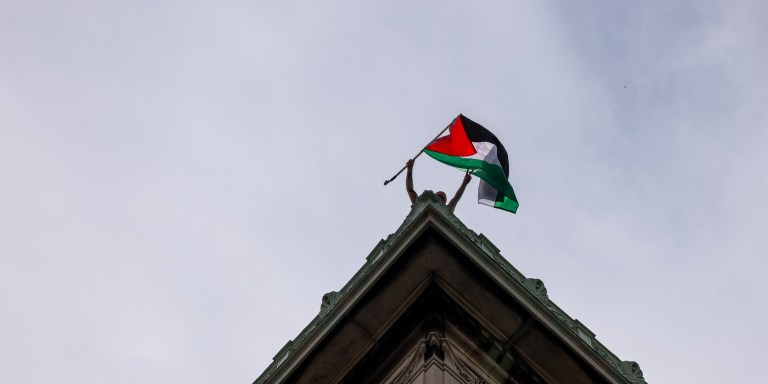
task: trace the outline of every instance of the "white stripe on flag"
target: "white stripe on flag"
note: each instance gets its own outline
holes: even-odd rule
[[[487,163],[496,165],[501,167],[497,154],[497,146],[488,142],[478,142],[473,144],[477,152],[476,154],[466,157],[468,158],[481,160]],[[498,191],[485,181],[481,179],[479,180],[478,195],[478,203],[489,206],[494,207],[496,202]]]
[[[497,190],[483,180],[481,179],[479,180],[478,195],[478,203],[481,204],[493,207],[495,206],[497,194],[498,194]]]
[[[476,143],[473,143],[476,153],[470,156],[466,156],[465,158],[472,159],[476,159],[484,161],[490,164],[501,165],[498,159],[497,152],[497,146],[491,143],[487,142],[480,142]]]

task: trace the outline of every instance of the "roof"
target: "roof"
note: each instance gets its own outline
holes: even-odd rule
[[[355,377],[353,372],[368,360],[383,359],[372,355],[385,348],[384,334],[400,327],[414,307],[423,306],[430,286],[450,297],[446,300],[456,302],[462,317],[471,318],[483,328],[488,340],[480,344],[498,344],[501,350],[511,350],[510,361],[526,361],[521,370],[536,371],[542,382],[562,382],[555,373],[549,376],[545,372],[556,364],[564,366],[568,375],[581,374],[584,382],[647,384],[639,365],[632,361],[622,361],[595,338],[595,334],[584,325],[571,317],[549,299],[544,283],[540,279],[528,278],[509,263],[490,240],[466,227],[431,191],[425,191],[417,200],[403,223],[395,232],[379,242],[366,258],[366,262],[341,290],[327,293],[323,296],[319,313],[294,340],[289,341],[275,356],[267,369],[255,380],[254,384],[301,382],[340,382],[342,377]],[[313,370],[318,372],[314,379],[296,379]],[[335,361],[318,357],[323,354],[334,354]],[[450,258],[437,260],[442,253],[451,254]],[[372,311],[381,311],[387,315],[373,315]],[[506,316],[502,307],[512,308]],[[549,345],[545,351],[538,343]]]

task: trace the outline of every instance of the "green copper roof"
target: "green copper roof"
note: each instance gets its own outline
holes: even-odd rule
[[[332,328],[341,315],[337,307],[338,303],[359,292],[387,257],[395,257],[393,249],[401,245],[413,231],[414,224],[431,214],[459,234],[458,239],[481,255],[480,259],[488,267],[493,269],[501,279],[519,288],[520,297],[534,312],[578,346],[583,353],[596,361],[603,361],[601,365],[609,367],[611,377],[617,382],[636,384],[647,384],[639,365],[632,361],[622,361],[595,338],[595,334],[577,320],[572,318],[549,299],[543,282],[538,279],[528,278],[515,268],[500,254],[499,249],[484,236],[469,229],[439,201],[432,191],[425,191],[417,200],[407,217],[397,231],[378,243],[366,258],[365,264],[339,292],[331,292],[323,295],[320,312],[301,332],[295,339],[288,342],[275,356],[269,367],[255,380],[253,384],[267,384],[275,373],[284,365],[297,358],[293,352],[306,341],[309,335],[316,331]]]

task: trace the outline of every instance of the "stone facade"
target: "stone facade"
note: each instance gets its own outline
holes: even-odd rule
[[[318,316],[277,354],[269,368],[256,379],[255,384],[460,384],[585,383],[620,383],[645,384],[641,370],[635,362],[620,360],[599,342],[591,331],[565,313],[551,301],[542,280],[528,278],[514,268],[488,239],[469,230],[428,191],[420,197],[399,229],[376,246],[359,272],[339,292],[331,292],[323,296]]]

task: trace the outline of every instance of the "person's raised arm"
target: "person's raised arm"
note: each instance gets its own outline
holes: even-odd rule
[[[448,207],[451,212],[453,212],[458,202],[462,196],[466,187],[472,178],[470,173],[466,173],[461,185],[457,191],[455,195],[448,204]]]
[[[407,169],[406,184],[406,189],[412,204],[415,204],[418,196],[415,191],[413,185],[412,171],[414,163],[414,159],[409,159],[406,165]]]

